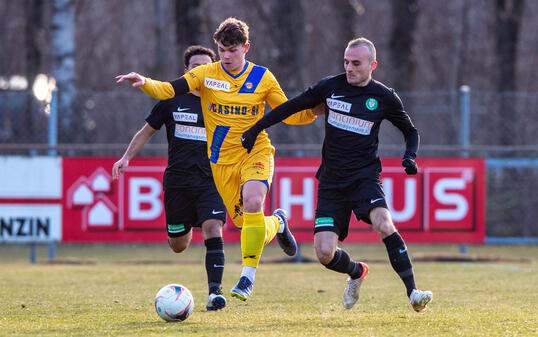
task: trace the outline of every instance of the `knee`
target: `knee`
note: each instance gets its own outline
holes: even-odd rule
[[[371,219],[373,229],[383,238],[395,232],[396,230],[389,212],[387,209],[379,207],[371,211],[370,216],[370,221]]]
[[[393,223],[390,219],[384,219],[373,225],[374,228],[382,238],[384,238],[390,235],[395,232],[396,232],[396,229]]]
[[[318,259],[321,264],[326,265],[330,263],[334,257],[334,255],[335,251],[329,247],[316,247],[316,254]]]
[[[172,249],[174,253],[180,253],[187,249],[188,245],[189,247],[189,242],[185,240],[180,240],[172,239],[168,238],[170,239],[168,240],[170,248]]]
[[[202,225],[202,229],[204,237],[204,239],[208,239],[218,237],[222,237],[222,230],[223,222],[219,220],[212,219],[205,221]]]
[[[263,209],[262,208],[263,203],[264,199],[264,196],[260,194],[251,194],[243,197],[243,206],[245,211],[251,213],[258,212]]]

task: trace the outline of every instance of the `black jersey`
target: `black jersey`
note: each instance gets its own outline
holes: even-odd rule
[[[381,164],[378,154],[378,136],[381,123],[386,118],[403,133],[406,140],[406,152],[414,157],[418,147],[418,133],[405,110],[400,99],[394,90],[373,79],[364,87],[351,86],[347,81],[345,73],[325,78],[301,94],[276,108],[258,122],[261,127],[267,127],[295,112],[307,108],[311,108],[324,101],[329,111],[325,114],[325,136],[322,152],[322,163],[316,175],[320,183],[326,183],[336,186],[345,186],[363,177],[378,177],[381,170]]]
[[[203,118],[201,109],[200,98],[191,94],[186,94],[167,100],[161,101],[155,105],[146,121],[153,129],[160,129],[163,123],[166,127],[168,146],[168,165],[164,173],[163,184],[164,189],[171,188],[199,188],[213,185],[213,180],[207,152],[207,142]]]

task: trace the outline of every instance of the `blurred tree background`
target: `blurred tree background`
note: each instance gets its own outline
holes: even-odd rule
[[[162,80],[172,80],[183,73],[183,50],[193,43],[215,48],[212,36],[219,23],[231,15],[250,24],[251,48],[247,56],[249,60],[269,68],[274,73],[288,97],[292,97],[320,79],[343,71],[343,53],[347,42],[354,37],[364,36],[376,43],[379,66],[374,72],[374,77],[397,90],[421,135],[421,156],[523,157],[535,160],[538,156],[538,19],[538,1],[526,0],[175,0],[0,0],[0,151],[4,154],[33,154],[46,152],[48,115],[43,112],[45,107],[32,96],[31,88],[37,75],[42,73],[54,76],[58,89],[58,155],[120,156],[133,135],[141,126],[155,101],[126,85],[116,85],[114,77],[118,74],[134,71]],[[537,235],[538,167],[505,167],[488,172],[488,230],[500,235]],[[270,130],[272,140],[277,146],[277,155],[319,156],[324,131],[322,120],[303,127],[278,126]],[[380,139],[382,156],[400,156],[404,150],[402,136],[388,123],[384,123]],[[470,147],[461,147],[461,94],[459,90],[462,85],[470,85]],[[166,155],[165,136],[155,136],[141,155]],[[507,220],[521,219],[521,214],[525,214],[519,226],[503,227]],[[517,205],[508,205],[508,200],[518,200]]]

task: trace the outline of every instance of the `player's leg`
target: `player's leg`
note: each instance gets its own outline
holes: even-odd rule
[[[265,184],[259,181],[247,181],[242,187],[243,213],[243,226],[241,232],[242,272],[239,281],[231,291],[232,296],[244,301],[249,297],[252,291],[256,272],[264,245],[268,236],[266,223],[262,208],[268,188]]]
[[[349,276],[342,300],[343,306],[348,309],[354,306],[359,298],[359,291],[363,280],[368,272],[368,267],[365,263],[356,261],[350,258],[347,252],[337,246],[338,240],[344,240],[347,235],[349,224],[351,209],[345,200],[345,194],[335,190],[328,190],[323,188],[318,188],[318,200],[316,210],[316,216],[314,228],[314,242],[317,258],[328,269],[341,273],[348,274]]]
[[[315,247],[316,253],[319,260],[326,268],[340,273],[344,273],[349,275],[342,299],[343,308],[349,309],[353,307],[359,298],[359,293],[361,284],[368,272],[368,267],[365,263],[352,260],[346,251],[337,247],[338,236],[334,232],[328,231],[316,233],[314,237]]]
[[[267,148],[250,154],[241,165],[241,187],[243,207],[243,221],[241,237],[241,244],[243,268],[239,282],[232,290],[231,295],[245,301],[251,293],[256,271],[264,246],[276,236],[281,246],[294,246],[290,249],[285,249],[285,252],[295,254],[296,248],[295,240],[288,227],[286,213],[282,210],[276,210],[272,216],[264,216],[263,209],[265,198],[272,180],[274,164],[272,148]]]
[[[181,236],[170,236],[170,231],[169,233],[168,242],[171,249],[176,253],[180,253],[187,249],[189,245],[192,238],[192,231],[189,229],[190,230],[183,235]],[[175,235],[175,232],[174,234],[171,235]]]
[[[204,239],[204,243],[206,248],[205,264],[208,282],[209,293],[208,301],[206,307],[207,310],[216,310],[224,308],[226,305],[226,300],[222,294],[221,286],[225,262],[224,248],[222,236],[222,231],[223,221],[215,219],[208,219],[201,224]]]
[[[373,228],[377,231],[386,247],[391,265],[395,271],[401,278],[406,288],[407,293],[414,310],[419,312],[426,308],[433,296],[431,292],[427,291],[421,291],[416,288],[414,274],[411,261],[404,241],[394,226],[390,213],[385,207],[375,207],[370,212],[370,218]]]
[[[199,190],[192,193],[195,200],[197,217],[197,222],[201,228],[206,249],[205,262],[209,292],[206,310],[217,310],[226,307],[226,300],[222,294],[221,286],[225,261],[224,248],[222,234],[222,228],[226,220],[226,209],[221,197],[217,191],[212,178],[207,186],[200,186]]]
[[[234,224],[242,230],[241,236],[243,236],[244,214],[243,199],[241,195],[241,167],[239,164],[235,165],[219,165],[211,164],[212,171],[216,187]],[[243,267],[242,274],[239,281],[231,291],[231,295],[245,301],[252,291],[253,275],[250,280],[246,275],[255,273],[256,268],[245,265],[245,258],[243,258]],[[242,243],[241,248],[243,257],[245,256]]]
[[[168,242],[171,249],[176,253],[180,253],[187,249],[192,239],[192,233],[191,229],[192,225],[195,221],[195,217],[194,212],[188,208],[193,206],[189,202],[184,191],[176,189],[167,189],[164,194],[164,204],[168,237]]]

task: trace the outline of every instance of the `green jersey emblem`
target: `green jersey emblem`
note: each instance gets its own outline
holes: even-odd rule
[[[372,111],[378,108],[378,104],[377,100],[373,98],[370,98],[366,100],[366,105],[367,109],[372,110]]]

